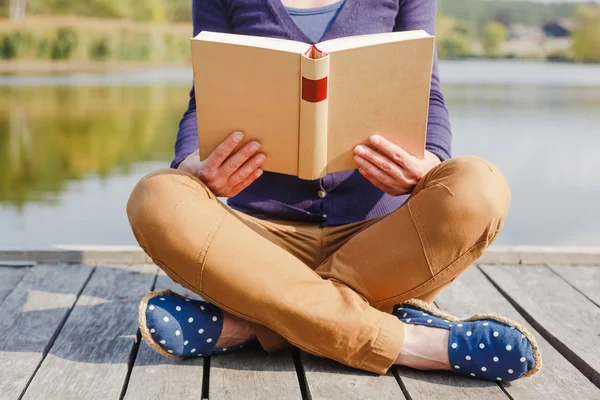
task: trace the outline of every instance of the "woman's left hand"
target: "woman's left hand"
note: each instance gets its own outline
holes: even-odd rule
[[[390,195],[397,196],[410,193],[421,178],[441,162],[439,158],[429,151],[425,151],[425,157],[421,159],[410,154],[399,146],[378,135],[374,135],[369,138],[371,143],[379,152],[367,146],[361,145],[355,147],[354,151],[355,155],[354,159],[359,167],[359,172],[375,186]]]

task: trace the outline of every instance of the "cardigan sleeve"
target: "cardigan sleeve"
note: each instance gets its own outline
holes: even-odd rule
[[[195,36],[203,30],[207,30],[216,32],[231,33],[232,31],[228,12],[223,0],[193,0],[192,7],[193,29],[193,35]],[[195,89],[193,83],[189,95],[189,101],[188,108],[185,112],[180,122],[175,145],[175,155],[170,166],[175,169],[184,159],[198,148],[198,136],[196,112]]]
[[[436,155],[443,161],[451,157],[451,146],[452,136],[448,111],[445,104],[445,100],[441,91],[438,67],[437,48],[434,53],[430,94],[426,145],[426,149]],[[399,10],[396,21],[395,31],[418,30],[422,29],[431,35],[435,35],[435,29],[437,6],[437,0],[401,0]]]

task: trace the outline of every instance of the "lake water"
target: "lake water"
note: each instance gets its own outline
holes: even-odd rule
[[[83,74],[52,76],[0,76],[0,248],[37,248],[63,244],[135,245],[126,219],[125,204],[132,187],[140,177],[156,168],[168,167],[179,120],[186,107],[191,74],[188,68],[127,73]],[[513,202],[505,227],[496,244],[600,246],[600,66],[565,65],[498,61],[443,62],[441,72],[454,134],[453,155],[472,154],[489,159],[503,170],[512,188]]]

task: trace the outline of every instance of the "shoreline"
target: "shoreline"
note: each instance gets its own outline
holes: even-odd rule
[[[16,74],[21,75],[47,73],[91,73],[114,72],[156,69],[173,68],[191,68],[191,64],[187,63],[167,63],[140,61],[83,61],[79,60],[73,61],[28,60],[4,61],[0,61],[0,74]]]

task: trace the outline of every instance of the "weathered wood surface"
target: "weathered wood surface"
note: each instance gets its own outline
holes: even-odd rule
[[[203,371],[204,357],[182,360],[165,357],[149,347],[142,338],[125,395],[126,400],[169,399],[200,399],[202,394],[203,380]],[[169,289],[191,298],[191,293],[167,277],[164,272],[160,271],[155,286],[155,291]]]
[[[67,245],[69,246],[55,246],[49,249],[31,250],[0,250],[0,262],[38,262],[83,263],[88,265],[107,264],[138,264],[152,262],[138,246]],[[600,266],[600,247],[570,247],[548,246],[499,246],[495,245],[486,250],[479,262],[487,264],[530,265],[540,265],[549,263],[571,265],[593,265]]]
[[[600,395],[600,391],[540,335],[536,332],[518,312],[495,288],[480,270],[475,267],[471,267],[451,285],[446,288],[439,297],[436,302],[441,308],[456,316],[468,316],[478,313],[497,313],[505,316],[525,326],[536,338],[542,354],[543,362],[543,369],[533,376],[507,384],[502,384],[507,392],[515,399],[532,399],[543,393],[545,399],[551,399],[562,400],[570,398],[577,399],[591,399]]]
[[[550,265],[550,268],[566,280],[578,290],[580,291],[598,306],[600,306],[600,268],[596,266],[562,266]]]
[[[600,388],[600,337],[599,333],[600,321],[600,308],[593,303],[545,266],[521,268],[506,266],[482,266],[483,270],[522,312],[537,331],[541,334],[587,377]]]
[[[0,305],[4,300],[20,281],[29,270],[29,268],[20,268],[6,267],[0,266]]]
[[[48,349],[76,300],[85,283],[92,272],[91,268],[80,266],[51,266],[39,265],[29,270],[23,278],[4,300],[0,306],[0,399],[17,399],[22,393]]]
[[[383,400],[387,399],[394,400],[405,398],[402,391],[391,371],[382,376],[350,368],[339,363],[302,352],[301,361],[304,368],[308,390],[313,400],[379,399]]]
[[[152,287],[156,270],[154,266],[94,267],[39,264],[33,267],[11,268],[0,266],[0,398],[17,399],[22,394],[24,399],[116,399],[123,395],[127,399],[199,399],[208,394],[211,399],[414,399],[600,399],[597,372],[600,358],[598,266],[501,266],[472,267],[443,292],[438,301],[439,306],[454,314],[467,316],[477,312],[488,311],[505,315],[525,325],[536,335],[543,354],[544,366],[538,375],[515,382],[498,384],[458,377],[451,373],[427,372],[395,367],[384,377],[348,368],[332,361],[301,353],[296,365],[291,352],[268,357],[261,349],[210,357],[210,369],[205,371],[203,359],[179,360],[162,357],[144,343],[134,344],[137,331],[137,305],[143,294]],[[161,272],[156,281],[156,290],[167,288],[190,297],[198,297],[173,282]],[[583,258],[595,257],[595,252],[591,252]]]
[[[486,400],[507,400],[507,396],[503,393],[501,388],[496,383],[472,379],[455,375],[451,372],[421,371],[404,367],[397,367],[396,369],[403,385],[410,395],[410,399],[417,400],[421,399],[426,400],[457,400],[461,399]]]
[[[127,376],[129,360],[137,330],[137,309],[140,298],[151,288],[157,270],[155,266],[143,265],[122,267],[96,267],[88,283],[79,298],[55,342],[27,390],[23,399],[115,399],[119,397]]]
[[[288,351],[269,356],[266,352],[256,349],[252,349],[243,352],[221,355],[211,356],[210,369],[209,398],[213,400],[252,400],[275,399],[301,399],[301,392],[296,373],[292,352]]]

